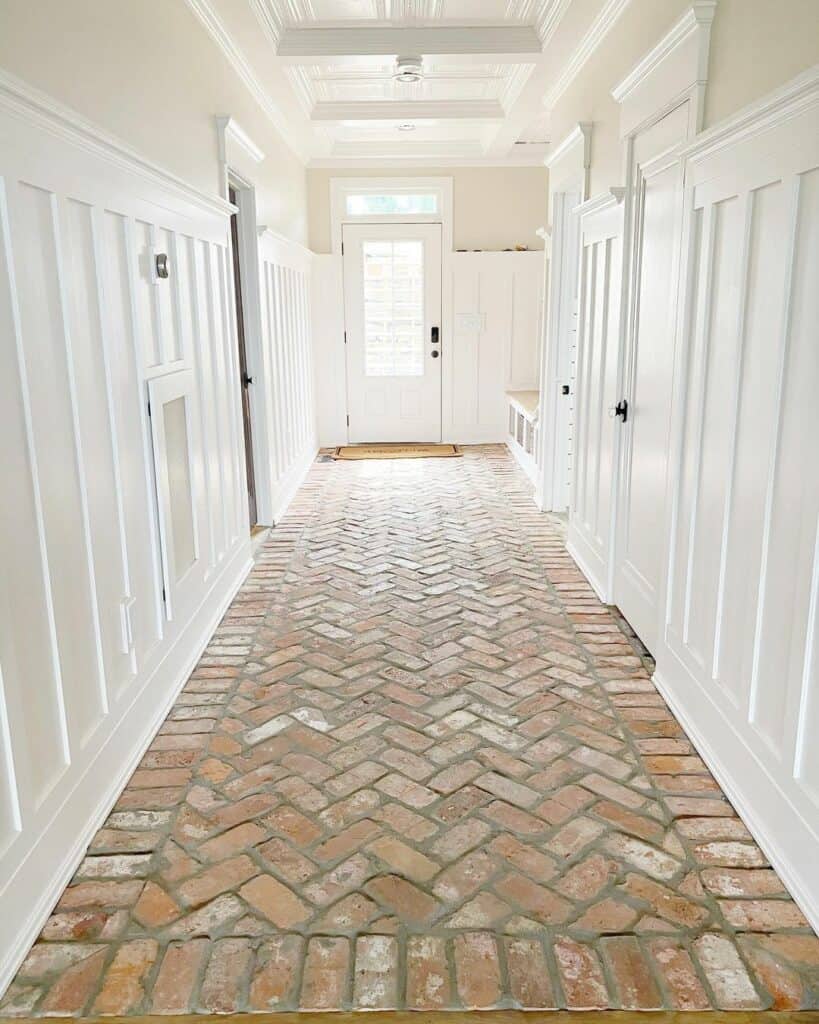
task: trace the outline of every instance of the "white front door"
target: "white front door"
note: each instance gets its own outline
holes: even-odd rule
[[[688,122],[687,104],[682,105],[634,139],[631,176],[633,233],[631,314],[625,354],[623,395],[627,404],[618,415],[623,433],[614,579],[614,601],[649,650],[654,652],[659,637],[660,593],[663,580],[670,420],[675,352],[676,270],[682,201],[682,162],[664,154],[685,139]]]
[[[439,224],[364,224],[343,226],[343,257],[346,340],[348,435],[349,442],[432,442],[441,440],[441,228]]]

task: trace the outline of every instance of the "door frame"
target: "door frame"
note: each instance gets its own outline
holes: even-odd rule
[[[343,281],[342,258],[343,228],[344,224],[380,224],[437,223],[441,225],[441,441],[452,440],[453,407],[452,364],[449,354],[452,346],[453,272],[453,181],[451,177],[382,176],[378,177],[334,177],[330,179],[330,218],[331,252],[339,267],[339,279]],[[349,194],[390,191],[406,193],[435,193],[438,197],[438,211],[435,215],[381,216],[353,216],[346,213],[346,198]],[[339,399],[348,418],[348,398],[347,362],[345,351],[342,355],[344,378],[337,383]],[[349,425],[345,429],[345,439],[349,444]],[[344,345],[343,334],[336,344]],[[344,296],[342,284],[342,304]]]
[[[564,329],[572,291],[579,297],[580,217],[573,210],[588,198],[592,124],[580,121],[555,148],[545,162],[549,170],[549,208],[552,231],[549,261],[549,275],[539,373],[539,424],[540,452],[534,503],[543,511],[566,511],[570,504],[570,483],[559,479],[567,468],[569,411],[565,404],[568,398],[573,404],[575,386],[568,336]],[[566,383],[571,389],[569,397],[558,391]]]
[[[620,135],[623,148],[623,163],[625,191],[621,301],[621,327],[617,374],[618,402],[623,396],[632,404],[634,342],[639,319],[639,259],[642,247],[641,226],[635,215],[638,172],[635,155],[636,139],[687,103],[687,121],[683,137],[643,163],[650,176],[678,163],[680,176],[680,203],[673,228],[675,249],[672,258],[672,298],[669,323],[674,345],[669,416],[669,443],[663,508],[660,512],[665,541],[670,537],[669,524],[674,488],[674,422],[676,411],[680,350],[677,344],[682,260],[682,225],[685,183],[682,150],[702,130],[707,81],[711,29],[717,0],[697,0],[610,93],[620,108]],[[607,578],[609,600],[617,603],[616,580],[621,547],[623,492],[627,480],[632,430],[618,420],[614,445],[616,482],[612,509],[611,544]],[[666,543],[657,586],[655,658],[664,644],[668,601],[669,559]]]
[[[429,340],[426,327],[438,329],[440,342],[442,311],[443,262],[442,258],[440,224],[433,221],[420,223],[407,221],[402,222],[382,221],[376,224],[344,224],[344,229],[383,230],[385,234],[402,236],[402,229],[416,229],[418,237],[422,242],[424,254],[424,329],[423,339],[424,366],[428,368]],[[352,268],[344,267],[342,272],[344,305],[345,369],[347,407],[347,439],[349,443],[370,443],[403,441],[407,442],[440,443],[443,435],[443,345],[439,345],[436,363],[438,368],[437,391],[437,429],[435,438],[411,437],[393,438],[385,436],[366,441],[352,441],[350,435],[355,424],[351,422],[350,405],[351,378],[350,365],[352,346],[351,325],[348,321],[348,298],[354,298],[346,291],[350,283],[346,272]],[[437,251],[437,310],[431,308],[429,302],[430,294],[426,289],[429,266],[427,259],[428,249],[424,237],[434,232],[437,236],[435,247]],[[366,342],[361,338],[362,353]],[[351,255],[349,250],[343,260]],[[362,276],[361,285],[363,291],[364,281]],[[428,313],[434,314],[428,319]],[[432,291],[432,299],[436,297]]]

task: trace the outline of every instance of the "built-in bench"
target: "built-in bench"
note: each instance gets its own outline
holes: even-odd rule
[[[508,432],[507,443],[510,450],[526,473],[534,483],[536,474],[538,446],[538,428],[539,392],[535,390],[506,391],[508,410]]]

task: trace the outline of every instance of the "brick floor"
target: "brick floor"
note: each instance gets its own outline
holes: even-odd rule
[[[569,1007],[779,1009],[819,1006],[819,942],[650,683],[648,668],[611,611],[600,604],[563,549],[559,523],[534,509],[528,484],[503,449],[485,446],[454,460],[317,463],[74,877],[0,1007],[3,1015],[180,1013],[342,1008]]]

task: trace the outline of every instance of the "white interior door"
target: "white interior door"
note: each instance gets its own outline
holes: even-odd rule
[[[343,227],[343,243],[348,419],[349,442],[432,442],[441,440],[441,226],[437,224],[362,224]]]
[[[614,601],[649,650],[655,650],[659,631],[660,595],[662,581],[667,478],[674,355],[674,327],[676,304],[676,267],[683,180],[680,160],[663,155],[686,138],[689,119],[687,102],[638,135],[633,143],[630,180],[632,191],[632,273],[631,306],[624,367],[625,420],[620,412],[623,433],[614,576]]]

